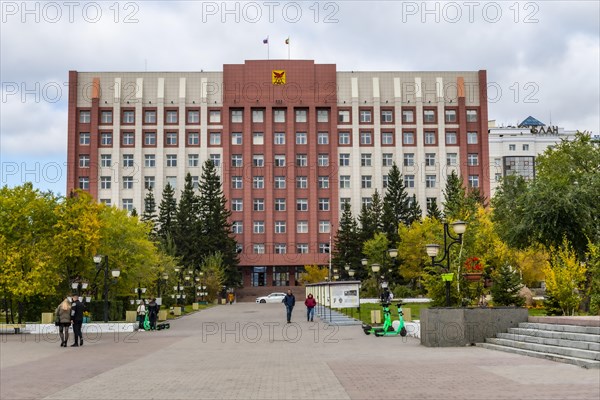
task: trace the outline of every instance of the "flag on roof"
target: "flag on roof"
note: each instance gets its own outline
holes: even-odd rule
[[[268,36],[267,38],[263,39],[263,44],[268,44]]]
[[[288,45],[290,44],[290,40],[289,37],[285,40],[285,44]]]

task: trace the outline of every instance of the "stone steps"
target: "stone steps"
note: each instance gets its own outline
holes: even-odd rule
[[[500,333],[494,338],[488,338],[485,343],[477,344],[481,347],[568,363],[588,368],[600,368],[600,327],[547,323],[527,323],[520,323],[518,328],[510,328],[507,333]]]

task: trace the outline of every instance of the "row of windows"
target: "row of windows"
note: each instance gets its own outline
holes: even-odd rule
[[[178,124],[180,121],[178,109],[166,109],[164,112],[164,124]],[[136,124],[135,111],[130,109],[123,109],[121,112],[121,125]],[[100,110],[98,123],[101,125],[112,125],[114,120],[113,110]],[[150,125],[157,124],[157,109],[151,109],[149,110],[143,110],[143,123]],[[186,124],[200,124],[200,112],[198,108],[193,110],[186,110],[186,116],[185,120]],[[79,110],[79,123],[91,123],[91,110]],[[221,112],[218,110],[209,110],[209,123],[221,123]]]
[[[438,122],[437,113],[437,108],[429,108],[423,110],[423,122],[434,124]],[[402,123],[407,124],[412,124],[416,123],[415,116],[415,108],[402,108]],[[359,123],[373,123],[373,112],[371,109],[359,108]],[[381,109],[380,122],[384,124],[394,123],[394,109]],[[450,108],[444,110],[444,117],[445,123],[458,123],[457,109]],[[347,109],[338,110],[338,123],[342,124],[351,123],[351,110]],[[478,122],[477,109],[466,109],[466,122]]]
[[[283,243],[277,243],[273,245],[273,250],[274,254],[284,254],[288,253],[288,247],[295,250],[296,254],[308,254],[310,248],[308,243],[299,243],[294,246]],[[255,254],[266,254],[266,245],[263,243],[254,243],[252,246],[252,252]],[[324,254],[329,253],[329,243],[318,243],[318,252]],[[255,284],[253,282],[253,286],[261,286],[263,285]],[[277,275],[274,273],[274,277]]]
[[[100,167],[105,168],[109,168],[113,166],[112,154],[100,154]],[[127,168],[134,168],[134,154],[122,154],[122,167]],[[151,168],[156,167],[156,154],[144,154],[144,167]],[[200,159],[198,154],[188,154],[188,167],[200,167]],[[168,167],[177,167],[178,159],[176,154],[165,154],[167,168]],[[86,154],[79,155],[79,167],[84,168],[90,167],[90,156]],[[220,154],[210,154],[209,156],[215,167],[219,167],[221,164],[221,158]]]
[[[166,132],[163,137],[163,143],[165,147],[177,147],[179,144],[179,132]],[[146,147],[156,147],[158,142],[157,140],[158,136],[156,132],[153,131],[143,132],[143,145]],[[131,147],[135,146],[135,132],[121,132],[121,138],[120,145],[124,147]],[[99,145],[103,147],[112,147],[113,143],[113,132],[100,132],[100,138]],[[186,132],[186,146],[200,146],[200,136],[199,132]],[[212,147],[221,145],[221,132],[211,132],[209,135],[209,143]],[[91,141],[91,136],[89,132],[81,132],[79,135],[79,145],[90,145]]]
[[[287,232],[287,221],[275,221],[273,231],[276,234],[283,234]],[[252,232],[255,234],[265,234],[265,221],[253,221],[253,227]],[[309,233],[309,221],[296,221],[296,233]],[[330,233],[331,229],[330,221],[323,221],[319,221],[319,233]],[[235,234],[243,234],[243,221],[234,221],[232,224],[232,232]]]
[[[265,123],[265,109],[252,109],[251,112],[252,119],[250,120],[254,123]],[[296,123],[304,123],[308,122],[308,109],[294,109],[295,120]],[[273,109],[273,123],[285,123],[287,111],[286,109]],[[230,109],[232,123],[244,123],[244,109]],[[317,123],[325,123],[329,122],[329,109],[317,109]]]
[[[438,140],[436,131],[424,131],[423,136],[423,141],[425,145],[438,145]],[[402,131],[402,145],[416,145],[416,135],[414,131]],[[373,132],[369,131],[360,131],[359,137],[360,145],[373,145]],[[338,145],[350,145],[352,144],[351,140],[352,136],[351,132],[340,131],[338,134]],[[445,131],[445,145],[458,145],[458,133],[455,131]],[[393,145],[395,144],[393,132],[381,132],[381,145]],[[467,144],[478,144],[478,132],[467,132]]]
[[[275,198],[274,201],[273,210],[282,212],[287,210],[287,200],[284,198]],[[252,210],[258,212],[265,211],[265,199],[261,198],[253,198]],[[309,210],[309,200],[304,198],[300,198],[296,200],[296,211],[300,211],[304,212]],[[243,200],[239,198],[233,198],[231,201],[231,212],[243,212]],[[318,211],[330,211],[330,198],[318,198]]]

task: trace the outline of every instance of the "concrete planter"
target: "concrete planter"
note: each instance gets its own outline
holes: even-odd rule
[[[517,327],[519,322],[526,322],[528,318],[528,312],[527,308],[505,307],[497,307],[493,308],[426,308],[421,310],[420,331],[422,345],[429,347],[458,347],[485,342],[486,338],[492,337],[501,332],[507,332],[508,328]]]

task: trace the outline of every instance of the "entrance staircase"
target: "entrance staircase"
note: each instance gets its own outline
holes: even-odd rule
[[[496,338],[488,338],[485,343],[476,344],[481,347],[556,361],[573,364],[586,368],[593,368],[600,369],[600,317],[530,317],[528,322],[519,324],[519,328],[510,328],[508,333],[499,333]]]

